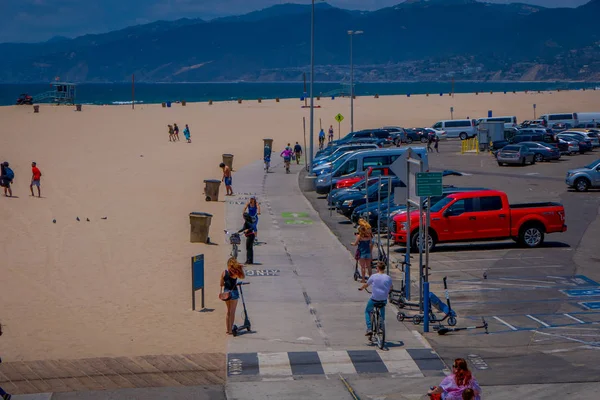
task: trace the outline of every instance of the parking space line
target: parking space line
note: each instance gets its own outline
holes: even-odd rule
[[[537,322],[546,327],[550,327],[550,325],[541,320],[534,317],[528,314],[526,316],[531,319]]]
[[[508,327],[512,330],[515,331],[519,330],[518,329],[500,318],[496,316],[493,316],[494,319]]]
[[[566,314],[562,314],[565,316],[569,318],[582,324],[585,324],[585,321],[583,321],[577,318],[565,313]]]
[[[498,258],[485,258],[471,259],[449,260],[443,261],[439,261],[437,262],[452,263],[471,262],[490,261],[511,260],[533,259],[541,259],[545,258],[541,256],[536,256],[534,257],[520,257]]]
[[[441,273],[455,272],[474,271],[490,271],[497,270],[520,269],[524,269],[547,268],[565,268],[561,265],[543,265],[541,266],[533,266],[511,267],[505,267],[491,268],[487,267],[475,268],[460,269],[435,271],[435,270],[430,271],[430,274]]]

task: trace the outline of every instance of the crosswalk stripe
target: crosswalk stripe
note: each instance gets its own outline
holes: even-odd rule
[[[356,374],[357,372],[349,356],[347,351],[319,351],[318,354],[320,360],[325,374],[330,375],[341,373],[342,374]]]
[[[373,350],[349,350],[348,353],[353,364],[359,374],[364,373],[386,373],[388,372],[387,368],[381,359],[377,351]]]
[[[525,315],[529,318],[537,322],[546,327],[550,327],[550,325],[539,319],[534,317],[531,315]]]
[[[384,363],[389,372],[395,374],[401,374],[405,377],[422,377],[424,376],[415,362],[408,352],[403,349],[399,350],[379,352],[379,356]]]
[[[289,360],[287,352],[269,353],[263,353],[259,352],[258,355],[260,374],[267,376],[292,376],[292,371]]]

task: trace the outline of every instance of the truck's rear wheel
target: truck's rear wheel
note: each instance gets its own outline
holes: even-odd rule
[[[418,230],[415,230],[411,236],[411,248],[415,251],[419,251],[419,248],[421,244],[420,241],[419,234]],[[430,253],[434,248],[436,244],[436,239],[435,234],[434,234],[430,231],[428,235],[427,236],[427,241],[429,248]],[[423,248],[423,251],[425,251],[425,248]]]
[[[540,246],[544,240],[544,232],[543,227],[538,224],[530,224],[522,227],[519,234],[519,243],[526,247],[532,248]]]
[[[459,135],[460,140],[464,140],[468,139],[468,137],[467,133],[463,132]]]

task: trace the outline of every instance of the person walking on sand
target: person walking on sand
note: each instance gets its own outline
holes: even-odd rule
[[[180,141],[179,134],[179,128],[177,124],[175,122],[174,125],[174,140],[176,137],[177,141]]]
[[[169,140],[170,142],[174,142],[174,131],[173,126],[169,124],[168,127],[169,136]]]
[[[186,124],[183,132],[187,143],[191,143],[191,136],[188,124]]]
[[[334,137],[334,130],[332,125],[331,124],[328,133],[328,141],[331,142],[333,141]]]
[[[232,173],[230,167],[224,164],[225,163],[220,163],[219,167],[223,170],[223,173],[222,182],[224,182],[226,186],[226,196],[233,196],[234,194],[232,188]]]
[[[302,155],[302,148],[297,141],[294,147],[294,151],[297,164],[301,163],[300,162],[300,159]]]
[[[38,197],[41,197],[40,182],[40,181],[42,174],[38,167],[37,166],[36,162],[32,162],[32,177],[30,186],[31,196],[35,196],[34,195],[33,185],[37,187]]]
[[[472,389],[474,393],[474,400],[480,400],[481,389],[476,379],[472,375],[468,368],[467,361],[461,358],[456,358],[452,366],[452,374],[443,379],[439,386],[428,392],[428,395],[432,395],[441,394],[444,400],[463,400],[463,392],[467,389]]]
[[[9,167],[9,163],[5,161],[1,164],[0,177],[0,186],[4,188],[4,193],[6,197],[12,197],[12,192],[11,185],[13,182],[15,176],[13,170]]]
[[[231,336],[234,323],[237,304],[239,297],[239,293],[237,283],[237,279],[245,279],[245,274],[243,270],[243,266],[232,256],[228,261],[226,270],[221,273],[219,298],[226,302],[227,309],[226,320],[226,334]]]
[[[359,263],[361,267],[361,283],[365,283],[366,281],[367,270],[371,276],[371,267],[372,255],[373,241],[372,243],[373,236],[371,231],[367,225],[361,224],[358,229],[355,241],[350,245],[354,246],[358,246],[357,251],[357,255]]]

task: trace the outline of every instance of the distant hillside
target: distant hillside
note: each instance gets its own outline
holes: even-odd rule
[[[395,6],[372,12],[347,11],[318,2],[315,20],[317,79],[337,81],[346,77],[349,52],[348,29],[363,29],[365,34],[354,39],[358,80],[388,80],[485,79],[600,79],[600,30],[595,16],[600,15],[600,0],[595,0],[576,9],[549,9],[521,4],[502,5],[482,3],[471,0],[410,0]],[[58,75],[62,80],[81,82],[113,82],[128,81],[134,72],[138,81],[159,82],[254,80],[300,80],[310,60],[310,6],[284,4],[236,17],[222,18],[210,21],[184,19],[170,22],[162,21],[97,35],[87,35],[72,39],[61,38],[38,44],[0,44],[0,82],[51,81]]]

